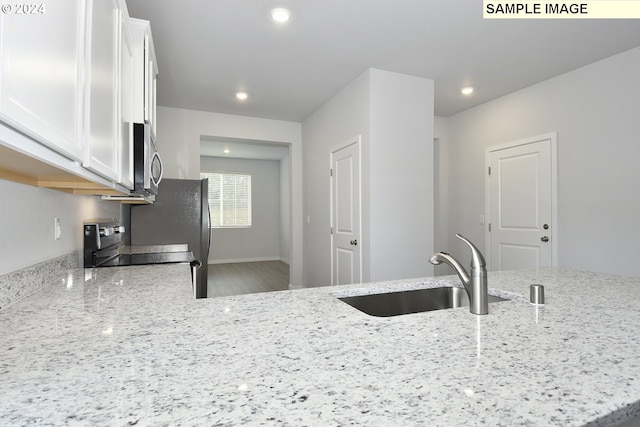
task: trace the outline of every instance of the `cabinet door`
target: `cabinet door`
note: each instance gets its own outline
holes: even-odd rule
[[[119,98],[117,80],[119,80],[119,30],[120,20],[118,4],[117,0],[93,0],[88,2],[88,39],[90,43],[87,53],[88,65],[88,70],[87,74],[89,85],[86,115],[87,125],[87,143],[85,147],[85,167],[114,181],[119,180],[119,150],[117,137],[119,125],[118,112],[119,108],[118,103]]]
[[[150,125],[153,137],[155,138],[156,124],[156,101],[157,79],[157,65],[151,35],[146,33],[145,38],[144,54],[145,58],[145,89],[144,102],[145,100],[144,116],[145,122]]]
[[[134,46],[131,25],[127,16],[123,12],[120,33],[120,103],[119,126],[120,154],[120,177],[119,182],[128,189],[133,189],[133,137],[132,133],[133,113],[133,76]]]
[[[73,160],[82,160],[83,151],[81,122],[82,98],[82,76],[84,41],[84,0],[64,0],[54,4],[44,3],[32,14],[17,14],[18,8],[32,6],[8,1],[0,17],[0,120]]]
[[[158,69],[152,35],[149,21],[141,20],[132,18],[131,21],[133,30],[134,42],[134,59],[133,112],[134,122],[139,123],[146,123],[150,125],[152,134],[155,138],[156,124],[156,90]]]

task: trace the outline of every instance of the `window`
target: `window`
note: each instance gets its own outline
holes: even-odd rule
[[[251,209],[251,175],[238,173],[206,172],[201,172],[200,177],[209,179],[208,200],[211,212],[212,228],[237,227],[251,227],[252,218]]]

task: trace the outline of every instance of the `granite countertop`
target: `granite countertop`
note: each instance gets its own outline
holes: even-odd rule
[[[369,316],[338,300],[338,296],[459,284],[455,276],[308,289],[199,300],[192,299],[188,263],[78,270],[21,302],[0,311],[0,425],[276,425],[280,426],[395,425],[577,426],[586,424],[610,426],[640,414],[640,279],[551,269],[489,273],[489,287],[514,300],[490,304],[490,315],[477,316],[462,308],[384,318]],[[541,308],[528,303],[528,290],[531,283],[544,284],[547,304]]]

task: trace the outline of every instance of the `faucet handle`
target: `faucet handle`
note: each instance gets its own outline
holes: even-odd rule
[[[456,233],[456,237],[463,241],[468,245],[470,249],[472,254],[471,267],[473,268],[482,267],[486,267],[486,262],[482,254],[478,248],[471,242],[459,233]]]

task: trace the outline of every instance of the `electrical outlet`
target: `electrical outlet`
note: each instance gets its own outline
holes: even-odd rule
[[[59,217],[55,217],[54,220],[54,240],[59,240],[61,237],[61,222]]]

